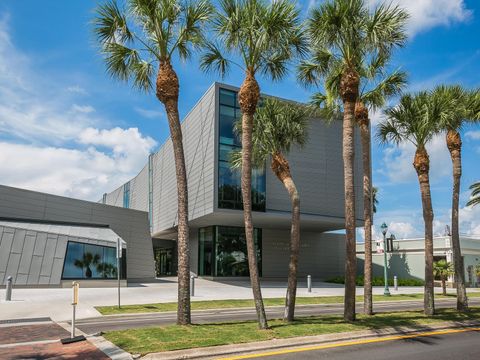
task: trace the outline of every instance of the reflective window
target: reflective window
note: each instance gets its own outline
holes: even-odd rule
[[[207,275],[222,277],[249,276],[248,262],[248,258],[244,228],[238,227],[213,226],[213,227],[199,229],[199,274],[203,276]],[[261,229],[254,229],[254,239],[257,252],[257,263],[260,276],[262,268],[262,244]]]
[[[68,241],[65,260],[62,277],[64,279],[117,279],[117,271],[116,248]],[[122,266],[121,276],[124,280],[126,277],[126,253],[124,249],[122,255],[121,268]]]
[[[234,126],[236,121],[241,118],[241,114],[237,98],[236,92],[220,88],[219,93],[220,104],[219,109],[219,177],[218,181],[219,185],[218,193],[219,201],[218,207],[222,208],[235,209],[242,210],[243,206],[241,192],[241,182],[240,171],[231,169],[229,154],[233,151],[241,150],[241,141],[234,131]],[[252,210],[257,211],[265,211],[265,169],[252,170]]]
[[[128,182],[124,184],[123,203],[123,207],[125,208],[129,208],[130,198],[130,182]]]

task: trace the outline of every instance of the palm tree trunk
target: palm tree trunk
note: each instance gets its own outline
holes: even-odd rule
[[[164,104],[168,120],[174,153],[177,184],[178,206],[178,227],[177,231],[178,235],[177,243],[178,251],[178,295],[177,324],[182,325],[191,324],[190,289],[190,270],[189,247],[188,203],[188,193],[186,169],[183,147],[183,140],[181,127],[178,110],[178,105],[179,85],[178,78],[170,63],[166,61],[160,64],[156,85],[157,89],[157,98]]]
[[[281,182],[283,183],[290,197],[292,209],[291,231],[290,242],[290,257],[286,298],[284,316],[284,321],[292,322],[294,318],[295,307],[297,287],[297,274],[300,243],[300,198],[295,184],[292,177],[287,159],[279,151],[272,156],[272,161],[271,166],[273,171]]]
[[[462,143],[460,135],[456,130],[448,130],[446,137],[447,146],[450,152],[453,169],[453,181],[452,204],[452,232],[451,237],[454,262],[456,288],[457,292],[457,311],[468,311],[468,300],[466,292],[464,268],[460,245],[459,232],[459,205],[460,181],[462,173],[461,154],[461,149]]]
[[[345,204],[346,253],[345,266],[345,287],[344,310],[344,317],[345,321],[354,321],[356,316],[355,312],[356,276],[356,234],[355,211],[354,172],[354,136],[355,106],[358,95],[359,78],[357,74],[351,71],[347,71],[342,77],[340,86],[344,109],[343,128],[343,152],[344,174]]]
[[[442,276],[442,292],[443,296],[446,296],[447,295],[446,288],[446,280],[444,276]]]
[[[268,325],[262,296],[260,284],[254,240],[252,216],[251,191],[252,161],[252,142],[253,120],[256,109],[260,96],[260,89],[252,71],[247,71],[246,77],[242,85],[238,94],[240,107],[242,112],[242,158],[241,181],[245,230],[250,278],[259,325],[259,329],[267,329]]]
[[[373,315],[372,284],[372,198],[371,171],[371,137],[368,110],[361,101],[356,103],[355,114],[356,120],[360,128],[362,147],[363,181],[363,204],[364,226],[364,258],[364,313],[367,315]]]
[[[433,265],[433,217],[434,217],[432,205],[429,178],[429,157],[425,148],[417,148],[415,155],[414,166],[416,170],[419,181],[422,201],[424,224],[425,222],[425,277],[424,300],[424,313],[429,316],[434,315],[435,311],[434,302],[434,288]]]

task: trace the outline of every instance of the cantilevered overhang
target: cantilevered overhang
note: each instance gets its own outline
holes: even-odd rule
[[[205,227],[214,225],[225,226],[243,226],[243,212],[239,210],[235,210],[221,209],[199,218],[190,221],[189,224],[191,228]],[[322,232],[329,231],[340,230],[345,228],[345,218],[339,217],[302,213],[300,226],[302,231]],[[276,229],[290,229],[291,221],[291,212],[276,211],[256,212],[252,213],[254,227]],[[158,238],[171,239],[175,240],[177,235],[175,226],[152,234],[152,237]],[[363,220],[357,219],[356,226],[360,228],[364,224]]]

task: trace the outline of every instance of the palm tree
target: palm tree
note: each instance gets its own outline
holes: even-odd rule
[[[373,201],[373,192],[371,178],[371,154],[370,111],[376,111],[385,105],[388,98],[399,94],[406,83],[407,76],[405,72],[396,70],[387,75],[385,69],[390,58],[386,56],[374,56],[367,64],[359,69],[361,88],[359,92],[355,108],[355,119],[360,129],[362,148],[363,182],[363,203],[365,252],[364,273],[364,314],[373,315],[372,278],[372,239],[373,209],[375,205]],[[319,107],[323,106],[329,122],[338,117],[337,112],[341,109],[339,89],[340,85],[339,70],[331,72],[325,81],[326,95],[318,93],[313,96],[313,102]]]
[[[434,276],[439,276],[442,284],[442,295],[446,296],[447,295],[446,288],[446,281],[448,277],[449,276],[453,274],[454,274],[454,269],[453,264],[450,263],[443,259],[438,261],[433,264],[433,270]]]
[[[472,184],[469,189],[472,190],[471,197],[469,201],[467,202],[467,206],[475,206],[480,204],[480,182],[478,182]]]
[[[306,106],[296,105],[269,98],[264,101],[261,107],[257,109],[254,120],[252,139],[252,161],[255,167],[262,167],[268,159],[273,172],[283,184],[290,197],[292,211],[290,249],[290,255],[287,292],[285,305],[284,320],[291,322],[294,318],[295,305],[297,286],[297,272],[300,243],[300,197],[290,169],[289,163],[286,157],[293,145],[303,146],[307,142],[308,116],[311,112]],[[241,167],[241,153],[234,153],[232,159],[233,167]],[[241,131],[241,125],[236,127]]]
[[[369,58],[387,59],[393,48],[403,45],[406,39],[404,27],[408,14],[398,7],[380,5],[370,13],[364,0],[331,0],[323,3],[313,10],[308,21],[308,32],[311,39],[312,58],[299,65],[299,78],[301,82],[318,85],[320,79],[325,78],[327,93],[331,84],[337,87],[343,113],[343,151],[345,198],[346,257],[345,278],[345,304],[344,317],[346,321],[354,321],[355,317],[356,239],[354,177],[354,134],[355,110],[359,97],[362,73]],[[368,207],[367,211],[371,214],[371,185],[367,184],[366,192]],[[372,226],[367,224],[367,228]]]
[[[125,81],[131,81],[133,87],[148,92],[155,90],[158,100],[164,105],[167,115],[174,154],[177,184],[178,202],[178,240],[178,301],[177,324],[190,324],[190,284],[188,206],[188,194],[186,170],[181,126],[178,112],[179,82],[177,75],[172,66],[172,57],[177,56],[184,60],[190,57],[192,49],[202,45],[204,41],[203,31],[204,25],[209,19],[213,9],[208,0],[185,1],[179,0],[126,0],[125,8],[121,8],[115,0],[97,6],[96,16],[93,22],[95,35],[101,45],[108,73],[113,77]]]
[[[452,162],[453,172],[452,213],[451,235],[455,272],[455,280],[457,292],[457,310],[462,311],[468,310],[468,300],[466,291],[464,269],[461,251],[459,233],[459,206],[460,184],[462,170],[461,151],[462,143],[460,131],[466,122],[480,121],[480,90],[474,91],[468,91],[459,86],[439,86],[434,91],[434,96],[438,96],[443,103],[447,106],[451,106],[450,116],[445,118],[441,125],[446,134],[446,143],[449,150]]]
[[[424,91],[416,94],[408,94],[401,97],[399,105],[385,109],[386,120],[379,125],[377,136],[382,143],[390,142],[398,144],[405,142],[413,144],[416,149],[413,165],[417,173],[420,187],[425,228],[425,276],[424,309],[425,315],[433,315],[435,311],[434,304],[433,254],[433,219],[434,215],[432,206],[429,175],[430,163],[426,145],[439,130],[438,121],[446,116],[444,108],[437,98]]]
[[[377,207],[379,203],[378,196],[378,188],[374,186],[372,186],[372,210],[374,215],[377,211]]]
[[[235,64],[246,74],[238,95],[239,103],[242,114],[242,158],[241,183],[245,229],[250,277],[260,329],[266,329],[268,326],[261,293],[253,235],[253,229],[251,203],[252,139],[252,132],[254,116],[260,97],[260,88],[256,79],[257,74],[269,75],[273,80],[281,79],[287,72],[287,66],[289,62],[295,55],[304,53],[306,49],[298,8],[288,0],[279,0],[271,2],[267,0],[220,0],[220,11],[216,15],[214,23],[214,35],[218,41],[210,43],[207,51],[202,59],[201,67],[206,71],[217,71],[223,76],[231,64]],[[238,63],[227,59],[226,54],[239,57]]]
[[[86,269],[85,274],[86,278],[91,278],[92,276],[92,271],[90,267],[93,265],[97,265],[99,263],[100,259],[100,255],[98,254],[93,254],[89,252],[83,254],[82,260],[78,259],[75,260],[74,265],[79,268],[83,270],[84,268]]]

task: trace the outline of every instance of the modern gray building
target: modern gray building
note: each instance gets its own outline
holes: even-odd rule
[[[128,281],[152,280],[154,276],[154,266],[152,244],[149,229],[148,214],[144,212],[15,188],[0,185],[0,285],[4,287],[7,277],[11,276],[16,287],[54,287],[71,286],[72,280],[80,281],[82,286],[99,287],[116,286],[117,272],[116,254],[118,238],[120,239],[123,253],[120,272],[123,286]]]
[[[209,277],[237,277],[248,276],[248,271],[239,172],[231,169],[228,161],[230,152],[241,147],[239,139],[233,131],[233,124],[240,116],[237,94],[238,88],[214,82],[182,122],[188,180],[191,259],[191,270],[200,276]],[[299,190],[301,201],[301,247],[299,275],[311,274],[317,278],[324,279],[344,274],[345,236],[331,231],[344,229],[344,193],[342,147],[342,121],[328,125],[320,119],[312,118],[309,127],[309,142],[301,149],[294,148],[288,157],[293,175]],[[144,211],[148,216],[158,275],[172,275],[176,273],[176,250],[177,202],[176,183],[172,142],[169,138],[157,152],[150,155],[144,167],[136,177],[110,193],[104,195],[100,203]],[[260,272],[264,278],[285,278],[287,274],[289,253],[290,203],[288,194],[266,164],[265,168],[254,170],[252,181],[253,217]],[[362,226],[361,176],[357,176],[355,184],[358,196],[356,200],[357,226]],[[356,175],[362,173],[361,158],[357,156],[355,162]],[[356,136],[356,154],[360,153],[360,140]]]

